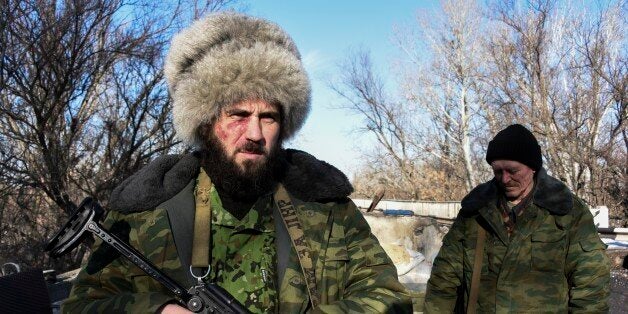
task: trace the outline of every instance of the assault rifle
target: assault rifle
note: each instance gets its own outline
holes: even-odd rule
[[[192,312],[201,313],[250,313],[247,309],[242,305],[228,292],[218,285],[211,283],[204,283],[199,280],[198,284],[190,288],[186,289],[157,268],[145,257],[131,246],[106,230],[97,222],[104,212],[101,206],[90,197],[84,199],[69,220],[47,245],[45,250],[53,257],[58,257],[70,251],[80,244],[85,235],[90,232],[100,238],[105,243],[111,246],[143,271],[162,284],[175,295],[178,302]]]

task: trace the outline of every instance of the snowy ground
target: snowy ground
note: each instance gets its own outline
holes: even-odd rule
[[[611,250],[612,249],[628,249],[628,241],[620,241],[612,239],[604,238],[602,238],[602,240],[606,245],[607,243],[608,247],[607,249]]]

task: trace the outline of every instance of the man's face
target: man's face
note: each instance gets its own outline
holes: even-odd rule
[[[280,114],[278,106],[262,100],[245,100],[224,109],[213,125],[213,134],[220,144],[226,157],[238,167],[242,173],[247,173],[265,166],[268,161],[269,154],[275,150],[280,136]]]
[[[496,182],[498,183],[504,192],[508,200],[514,203],[518,203],[530,192],[533,187],[534,175],[535,171],[526,165],[516,161],[506,160],[494,160],[491,164]]]

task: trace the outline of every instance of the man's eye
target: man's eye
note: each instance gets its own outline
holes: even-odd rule
[[[266,123],[273,123],[277,121],[278,120],[276,115],[272,114],[263,114],[261,115],[260,116],[260,120]]]
[[[242,112],[236,112],[231,114],[230,113],[230,118],[237,120],[240,120],[246,118],[248,115],[246,113]]]

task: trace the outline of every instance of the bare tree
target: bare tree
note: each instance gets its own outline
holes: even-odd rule
[[[391,168],[396,169],[393,173],[381,172],[376,180],[382,181],[391,186],[391,190],[402,190],[406,192],[404,196],[411,198],[417,198],[420,192],[416,183],[418,177],[416,161],[416,153],[410,145],[413,136],[408,132],[412,129],[407,126],[413,123],[408,112],[413,110],[392,99],[385,92],[384,83],[372,67],[369,53],[365,51],[357,51],[341,65],[341,77],[339,82],[332,82],[331,87],[336,93],[346,100],[348,104],[344,108],[351,110],[361,115],[364,119],[364,123],[360,130],[369,132],[375,136],[379,146],[377,150],[372,151],[368,159],[370,164],[377,165],[376,169]],[[388,177],[387,174],[394,174],[394,177]]]
[[[487,130],[485,120],[479,113],[486,105],[481,90],[483,65],[485,57],[481,48],[481,37],[484,28],[481,9],[475,0],[441,1],[442,14],[422,14],[417,16],[417,25],[419,30],[417,34],[406,31],[397,32],[396,42],[406,56],[411,66],[403,66],[404,73],[403,92],[408,101],[415,103],[423,115],[418,117],[430,122],[418,126],[422,129],[414,132],[426,134],[420,139],[413,139],[412,144],[418,145],[417,149],[426,151],[442,163],[451,175],[463,180],[462,190],[467,193],[477,184],[480,177],[476,155],[478,140]]]
[[[177,3],[149,1],[100,0],[48,1],[20,1],[4,0],[0,21],[2,58],[0,63],[0,176],[6,196],[0,225],[3,235],[0,244],[0,259],[7,259],[8,252],[18,245],[31,249],[29,253],[17,256],[33,266],[42,264],[41,246],[77,206],[76,202],[88,195],[96,197],[106,205],[107,196],[116,184],[156,156],[172,151],[176,145],[170,115],[170,104],[161,68],[168,41],[173,32],[190,18],[212,9],[222,8],[232,1],[181,1]],[[75,267],[83,256],[79,251],[70,262]]]
[[[502,113],[503,121],[507,123],[517,121],[530,125],[533,131],[541,141],[548,170],[563,181],[579,196],[593,204],[605,204],[617,210],[622,203],[626,205],[626,143],[621,141],[626,125],[626,110],[625,99],[627,82],[625,24],[621,14],[625,1],[618,1],[589,12],[576,12],[573,7],[549,0],[528,1],[526,6],[514,1],[496,2],[491,11],[498,30],[491,39],[488,47],[493,65],[489,75],[491,88],[487,91],[493,97],[494,111]],[[610,192],[618,187],[624,192]]]
[[[587,189],[590,194],[591,201],[600,204],[610,204],[614,216],[624,220],[628,224],[628,153],[628,135],[626,126],[628,117],[628,55],[626,43],[626,20],[625,13],[628,2],[620,1],[614,5],[610,5],[601,10],[593,21],[581,20],[576,34],[580,41],[573,43],[584,58],[583,62],[591,77],[597,79],[596,87],[600,94],[600,101],[607,104],[606,115],[599,128],[599,135],[596,139],[595,146],[595,159],[590,160],[593,171],[592,179]]]
[[[401,80],[400,97],[395,98],[385,93],[382,79],[374,73],[367,54],[362,52],[351,55],[341,68],[342,78],[331,87],[347,101],[347,108],[361,115],[365,120],[363,129],[376,136],[379,146],[374,152],[370,152],[365,173],[369,173],[368,177],[378,177],[375,181],[384,180],[390,186],[387,190],[398,191],[387,195],[403,196],[405,190],[410,198],[447,200],[460,197],[476,185],[482,177],[478,164],[478,134],[483,134],[486,129],[483,117],[479,115],[485,100],[478,91],[482,83],[481,71],[483,59],[481,53],[479,36],[482,30],[482,13],[475,1],[443,1],[443,15],[418,15],[418,34],[406,29],[396,32],[395,42],[406,57],[400,67]],[[441,184],[448,187],[436,194],[428,179],[440,178],[445,178]]]
[[[374,174],[380,171],[390,177],[408,177],[409,169],[401,170],[399,159],[412,167],[414,181],[408,181],[408,190],[421,191],[428,187],[433,189],[466,191],[491,175],[483,159],[489,139],[499,130],[513,122],[529,126],[538,139],[544,153],[544,164],[550,173],[563,181],[580,197],[592,205],[608,205],[618,225],[628,222],[628,143],[626,134],[628,69],[626,35],[625,0],[600,2],[598,7],[573,7],[570,2],[554,0],[493,1],[486,5],[469,1],[442,1],[442,14],[419,15],[417,33],[404,30],[397,33],[396,42],[404,55],[399,72],[404,79],[400,85],[400,96],[386,95],[382,86],[373,95],[365,86],[379,81],[370,77],[370,64],[362,63],[359,55],[354,55],[342,84],[336,84],[336,91],[348,101],[348,107],[365,117],[369,131],[377,134],[381,153],[364,168],[364,180],[355,180],[364,186],[372,186]],[[427,183],[423,180],[435,171],[445,173],[444,179]],[[380,141],[379,137],[396,140],[394,145]]]

